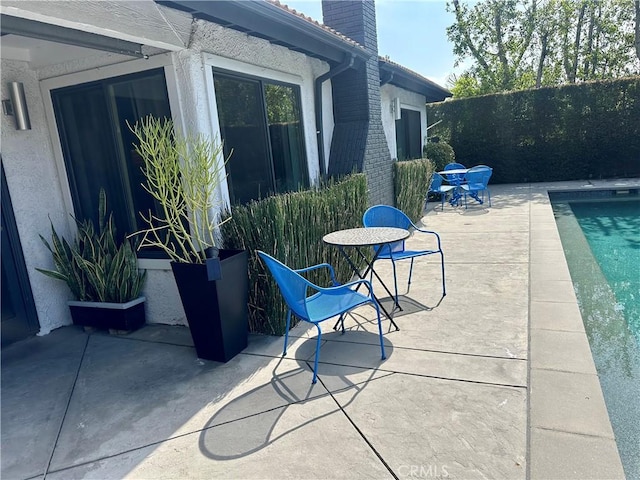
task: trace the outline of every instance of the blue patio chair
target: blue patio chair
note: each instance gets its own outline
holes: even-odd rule
[[[462,183],[464,178],[464,174],[444,174],[447,181],[451,184],[458,185],[458,186]],[[444,167],[444,171],[451,170],[455,170],[464,169],[468,168],[462,164],[458,163],[449,163]]]
[[[440,194],[441,204],[442,210],[443,210],[446,197],[447,193],[456,188],[454,185],[443,185],[444,178],[437,172],[433,174],[427,195],[426,201],[428,204],[428,197],[429,193]]]
[[[288,307],[283,355],[286,355],[288,339],[292,313],[302,320],[314,324],[318,330],[312,384],[317,382],[317,369],[320,349],[321,335],[320,322],[339,315],[342,322],[342,329],[344,334],[343,315],[359,306],[370,303],[376,308],[382,360],[386,359],[380,313],[380,307],[373,296],[371,284],[368,280],[358,280],[341,285],[336,281],[334,269],[331,265],[325,263],[301,269],[294,270],[262,251],[257,252],[270,271],[278,285]],[[328,268],[333,286],[326,288],[314,284],[300,274],[320,268]],[[351,288],[363,283],[368,289],[368,296]]]
[[[398,289],[395,263],[400,260],[411,259],[411,263],[408,280],[408,290],[410,287],[414,258],[438,253],[441,257],[442,281],[442,295],[446,296],[444,256],[441,246],[440,236],[435,232],[419,228],[410,219],[405,213],[398,209],[390,206],[382,205],[378,205],[369,208],[363,215],[363,223],[365,227],[394,227],[422,233],[434,236],[437,243],[437,249],[419,250],[407,250],[405,247],[405,240],[388,245],[376,247],[376,250],[380,249],[378,256],[376,260],[385,259],[391,260],[393,269],[395,290],[395,297],[396,305],[398,305]]]
[[[465,175],[465,183],[461,187],[464,194],[465,208],[467,208],[467,194],[481,203],[484,203],[484,193],[486,190],[489,204],[491,208],[491,201],[490,192],[488,185],[492,172],[492,168],[484,165],[471,167]],[[480,200],[479,193],[483,196]]]

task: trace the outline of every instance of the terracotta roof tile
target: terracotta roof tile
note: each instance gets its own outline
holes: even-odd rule
[[[265,0],[269,3],[280,8],[285,11],[300,18],[305,20],[311,24],[335,35],[344,41],[351,44],[355,46],[363,47],[359,43],[344,35],[338,31],[330,27],[325,25],[320,22],[293,9],[282,3],[278,0]]]

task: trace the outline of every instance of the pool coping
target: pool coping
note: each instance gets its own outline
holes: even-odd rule
[[[549,197],[549,192],[576,192],[627,189],[640,187],[640,179],[584,181],[530,184],[531,199],[529,213],[529,297],[528,446],[528,479],[548,479],[625,478],[624,472],[581,316]]]

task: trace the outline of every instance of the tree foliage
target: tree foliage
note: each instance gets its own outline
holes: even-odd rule
[[[461,74],[450,79],[452,92],[457,96],[468,96],[599,79],[616,78],[640,73],[640,28],[639,24],[640,0],[485,0],[472,6],[456,0],[452,0],[446,5],[455,15],[457,21],[447,29],[448,38],[453,42],[457,64],[471,59],[471,67]]]

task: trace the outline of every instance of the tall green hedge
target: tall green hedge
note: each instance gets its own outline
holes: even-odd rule
[[[430,180],[434,170],[432,162],[426,159],[419,159],[417,160],[411,160],[394,162],[394,186],[396,207],[406,213],[414,222],[419,220],[422,216]]]
[[[460,99],[427,105],[428,116],[432,122],[442,120],[433,133],[450,144],[455,151],[456,161],[466,165],[486,164],[494,168],[492,182],[509,183],[640,176],[640,76],[630,78],[593,82]]]
[[[249,250],[250,293],[249,298],[249,323],[251,332],[284,335],[286,321],[286,307],[275,281],[257,255],[256,250],[262,250],[293,268],[301,268],[321,263],[329,263],[335,267],[338,280],[342,283],[350,280],[352,271],[337,249],[326,245],[321,241],[324,235],[336,230],[361,226],[362,216],[367,207],[367,187],[365,174],[354,174],[340,181],[333,181],[319,189],[278,195],[232,208],[232,218],[222,226],[223,243],[226,248],[238,248]],[[307,277],[313,281],[328,287],[329,276],[324,274]]]

